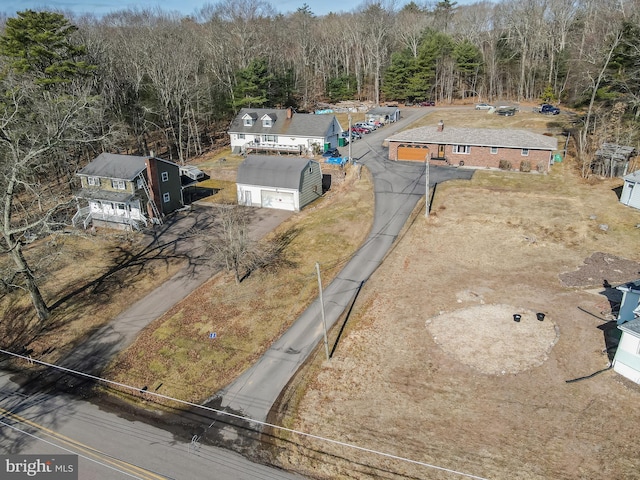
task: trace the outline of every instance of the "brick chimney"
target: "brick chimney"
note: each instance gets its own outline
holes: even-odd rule
[[[290,106],[289,108],[288,106],[286,116],[287,119],[291,119],[293,115],[293,110]]]
[[[444,128],[444,123],[441,119],[437,125],[437,132],[442,132]]]

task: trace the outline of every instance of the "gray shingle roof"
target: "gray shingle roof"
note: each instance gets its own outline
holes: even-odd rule
[[[77,173],[80,175],[84,175],[100,177],[105,177],[126,180],[132,180],[142,172],[146,167],[145,162],[148,157],[125,155],[106,153],[102,153]]]
[[[640,317],[639,319],[635,319],[624,323],[618,326],[619,329],[623,331],[633,335],[633,336],[640,337]]]
[[[486,146],[508,148],[527,148],[533,150],[554,150],[558,148],[556,138],[523,130],[499,129],[486,129],[451,127],[445,125],[442,132],[437,132],[437,126],[427,126],[401,132],[387,139],[387,141],[398,142],[425,143],[453,145]]]
[[[367,114],[378,115],[392,115],[396,114],[399,109],[398,107],[383,107],[379,106],[373,108],[366,112]]]
[[[229,128],[229,133],[267,134],[298,137],[325,137],[335,117],[332,115],[324,115],[293,113],[292,118],[287,120],[287,109],[273,109],[243,108],[234,119]],[[265,115],[269,115],[273,120],[273,125],[270,127],[263,127],[261,118]],[[243,118],[248,115],[255,119],[255,123],[251,126],[244,126]]]
[[[77,197],[89,199],[93,199],[125,203],[136,197],[135,195],[129,192],[122,192],[106,190],[96,189],[82,189],[77,193]]]
[[[640,170],[638,170],[634,172],[623,177],[624,180],[627,181],[635,183],[640,183]]]
[[[239,165],[238,169],[236,182],[240,184],[258,186],[264,186],[280,188],[301,189],[301,184],[302,172],[312,160],[300,157],[275,156],[261,155],[248,155],[244,161]]]
[[[150,157],[142,156],[126,155],[107,153],[102,153],[83,168],[76,173],[82,175],[110,178],[124,180],[134,180],[140,173],[146,169],[146,160]],[[178,166],[173,162],[155,157],[157,161]]]

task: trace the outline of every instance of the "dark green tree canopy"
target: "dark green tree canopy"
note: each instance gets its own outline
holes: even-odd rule
[[[18,13],[16,18],[8,18],[4,35],[0,37],[0,55],[7,57],[10,61],[9,65],[16,73],[31,74],[37,77],[36,82],[42,84],[53,84],[70,81],[72,78],[92,72],[94,68],[80,58],[86,53],[85,47],[72,43],[72,36],[78,30],[63,15],[46,11],[38,12],[27,10]]]

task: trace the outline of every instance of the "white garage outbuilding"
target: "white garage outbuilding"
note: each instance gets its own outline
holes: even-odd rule
[[[322,195],[322,172],[318,162],[304,158],[295,157],[258,155],[248,155],[238,168],[237,181],[237,198],[240,205],[297,211],[318,198]]]

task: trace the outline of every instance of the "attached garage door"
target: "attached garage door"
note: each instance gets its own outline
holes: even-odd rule
[[[279,192],[267,190],[261,190],[261,197],[262,201],[261,203],[262,207],[269,208],[274,208],[293,211],[295,208],[294,197],[294,193],[284,192]]]
[[[398,146],[398,157],[397,157],[399,161],[419,161],[424,162],[426,161],[426,157],[429,152],[428,146],[420,145],[416,145],[407,144]]]

